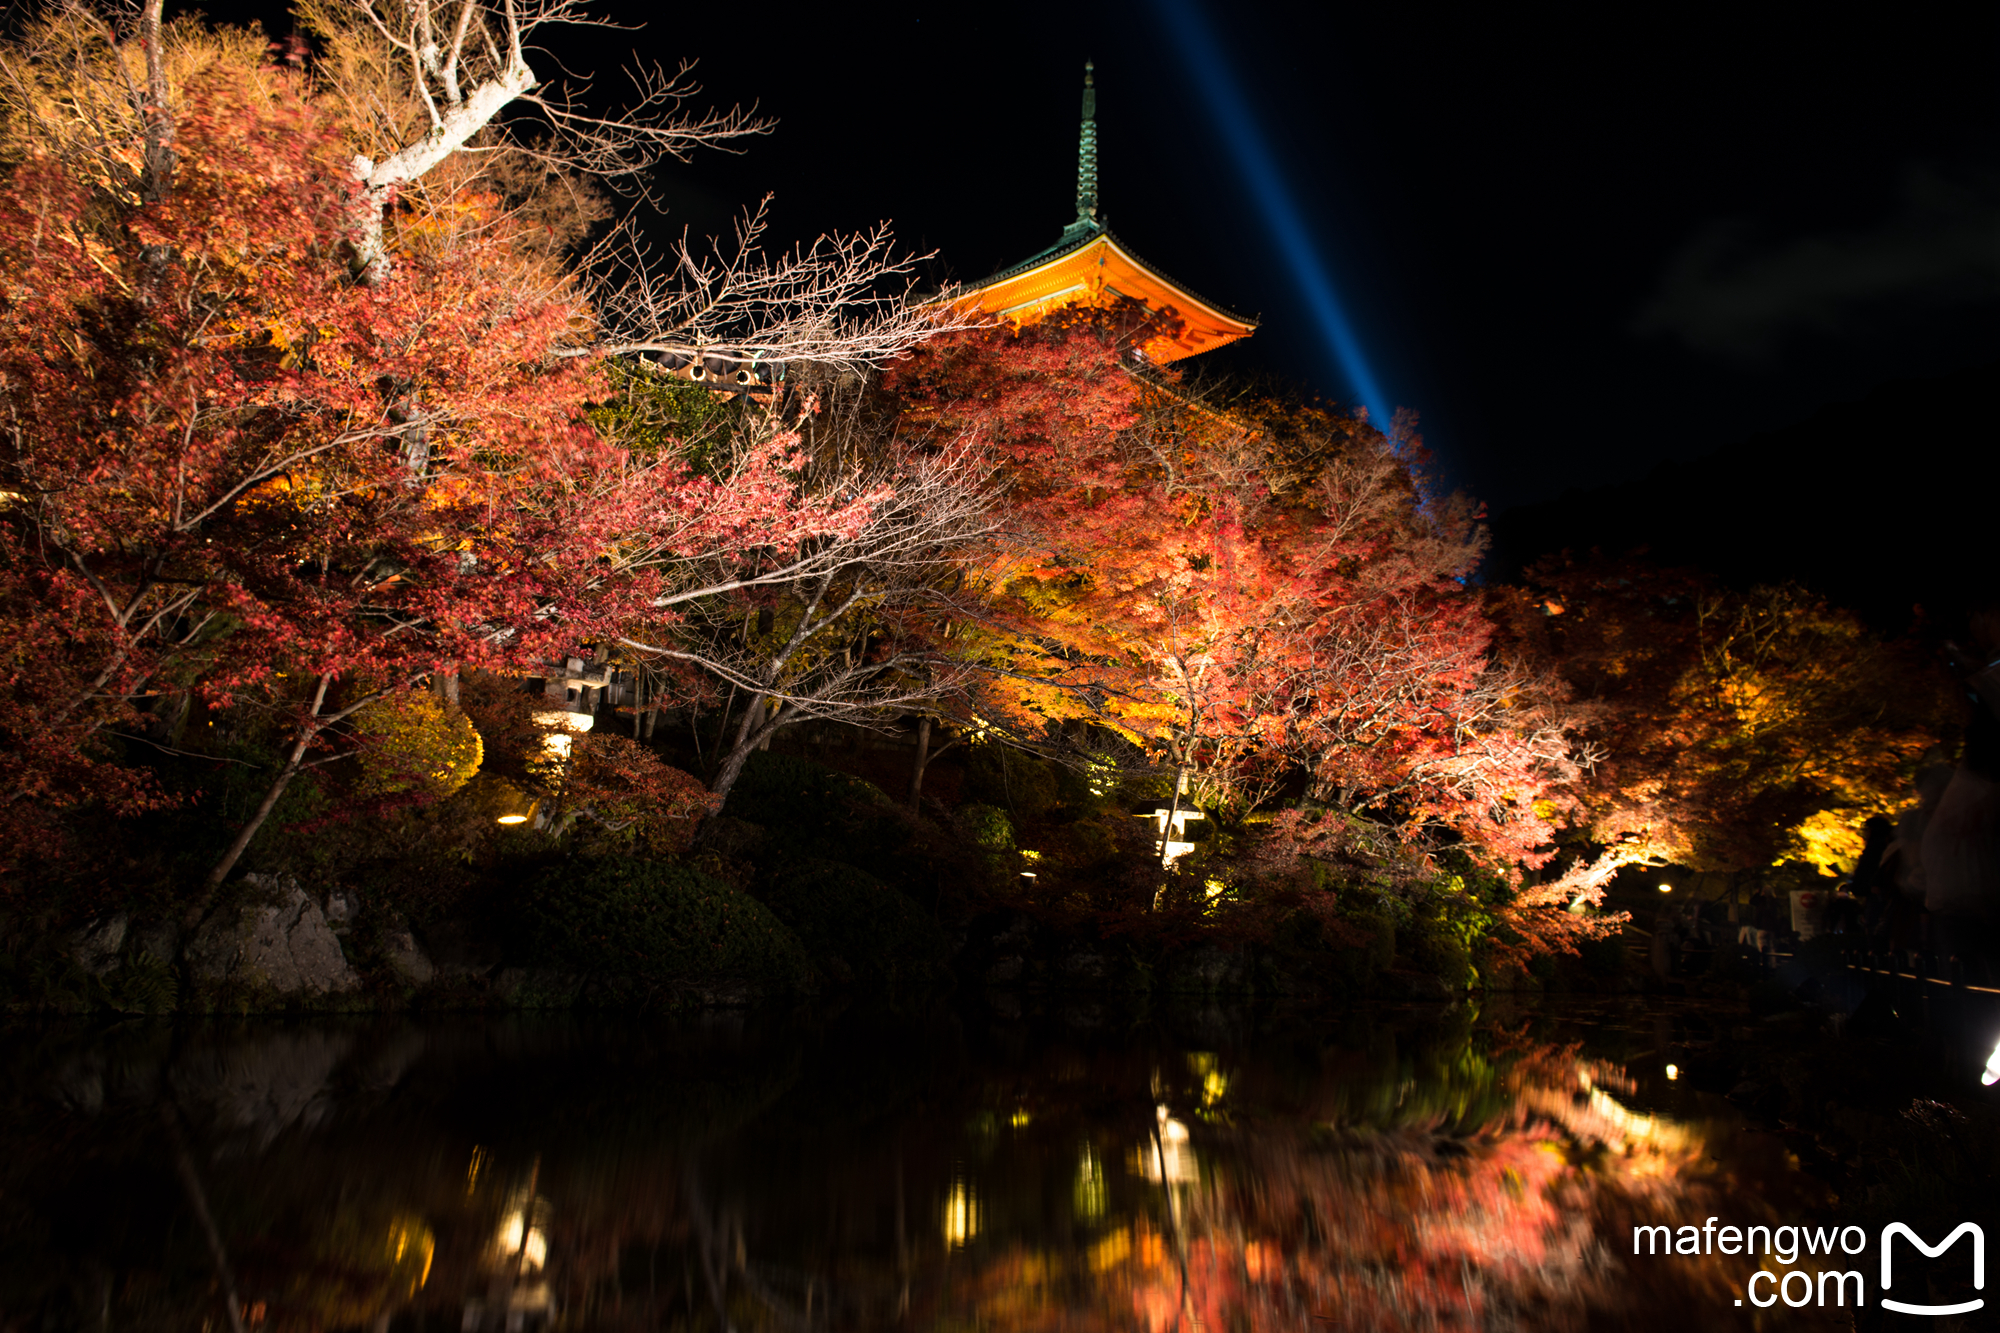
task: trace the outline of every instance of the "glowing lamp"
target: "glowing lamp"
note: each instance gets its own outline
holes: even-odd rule
[[[1672,892],[1672,885],[1663,883],[1658,886],[1658,891],[1663,894]]]
[[[561,710],[532,714],[534,724],[548,730],[542,741],[546,752],[556,759],[566,761],[571,753],[574,737],[571,733],[588,733],[594,725],[594,718],[590,713]]]
[[[498,793],[496,822],[505,826],[525,824],[536,816],[538,803],[533,797],[521,791],[510,783],[502,782],[499,786]]]
[[[1981,1081],[1984,1086],[1991,1086],[2000,1081],[2000,1043],[1996,1043],[1995,1047],[1986,1064]]]
[[[1672,1064],[1668,1064],[1665,1070],[1666,1076],[1669,1081],[1676,1081],[1679,1076],[1679,1072],[1677,1065]]]
[[[1154,822],[1157,835],[1165,839],[1163,846],[1165,864],[1170,865],[1195,850],[1196,842],[1185,838],[1187,822],[1206,819],[1205,814],[1197,809],[1183,807],[1177,811],[1161,808],[1156,809],[1149,815],[1139,815]]]

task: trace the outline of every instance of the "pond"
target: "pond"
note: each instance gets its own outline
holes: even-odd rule
[[[1189,1006],[1148,1012],[975,997],[903,1010],[864,1007],[648,1021],[581,1015],[16,1029],[5,1036],[7,1164],[0,1172],[0,1328],[191,1329],[1146,1330],[1856,1328],[1876,1327],[1881,1295],[1967,1297],[1965,1273],[1919,1273],[1880,1293],[1877,1218],[1840,1199],[1786,1110],[1816,1099],[1814,1079],[1852,1087],[1854,1041],[1658,998],[1371,1009],[1324,1015]],[[1927,1057],[1894,1078],[1961,1080],[1962,1069]],[[1911,1042],[1887,1041],[1870,1059],[1910,1059]]]

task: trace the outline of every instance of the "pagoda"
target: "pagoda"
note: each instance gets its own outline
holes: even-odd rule
[[[961,290],[955,299],[966,308],[1019,323],[1032,322],[1059,308],[1079,304],[1111,309],[1135,301],[1152,315],[1135,333],[1133,347],[1148,363],[1165,364],[1225,345],[1252,334],[1258,323],[1199,297],[1140,258],[1109,230],[1099,212],[1095,113],[1094,64],[1086,62],[1077,175],[1076,216],[1052,247]]]

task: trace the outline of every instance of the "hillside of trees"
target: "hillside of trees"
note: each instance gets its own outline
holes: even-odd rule
[[[1482,584],[1488,537],[1472,499],[1439,493],[1412,422],[1381,429],[1334,403],[1184,378],[1133,350],[1160,315],[1124,305],[997,327],[911,289],[912,260],[883,229],[771,252],[759,206],[716,248],[648,241],[649,171],[760,132],[749,114],[697,108],[673,71],[635,69],[626,97],[547,81],[531,64],[537,28],[585,19],[569,0],[497,7],[306,0],[301,43],[162,17],[158,2],[135,14],[64,6],[26,25],[0,51],[0,395],[8,414],[0,467],[0,782],[16,837],[0,854],[0,962],[15,1006],[124,1009],[714,1003],[848,986],[1015,985],[1448,996],[1475,985],[1626,984],[1621,912],[1604,897],[1627,868],[1822,875],[1853,865],[1863,820],[1899,807],[1918,764],[1954,753],[1965,704],[1932,652],[1781,561],[1746,554],[1721,577],[1592,542]],[[1792,486],[1777,444],[1742,461],[1742,511],[1864,537],[1896,540],[1893,492],[1835,466]],[[1505,531],[1517,552],[1544,546],[1528,515]]]

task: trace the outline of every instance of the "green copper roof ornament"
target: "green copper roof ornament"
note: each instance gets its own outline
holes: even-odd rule
[[[1077,189],[1077,216],[1065,230],[1066,238],[1085,231],[1101,231],[1104,225],[1099,216],[1097,146],[1097,135],[1095,122],[1096,94],[1094,86],[1094,62],[1087,60],[1082,101],[1082,117],[1079,143]]]

